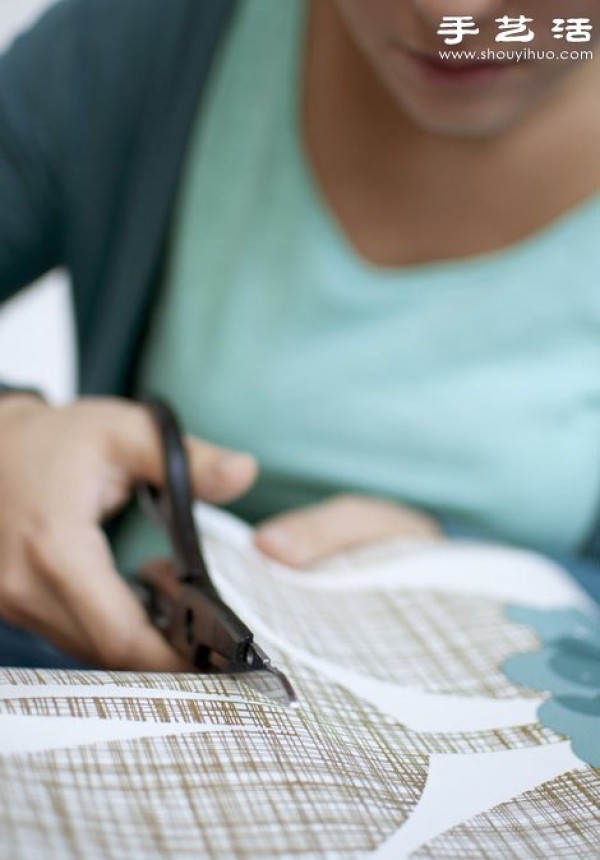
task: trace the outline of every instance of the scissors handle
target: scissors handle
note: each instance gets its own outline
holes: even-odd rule
[[[208,670],[214,667],[226,672],[239,672],[247,669],[250,658],[250,650],[253,643],[253,634],[220,598],[215,598],[196,586],[181,582],[171,562],[160,560],[146,564],[138,573],[135,589],[153,623],[176,650],[198,669]]]
[[[164,489],[159,489],[145,483],[138,488],[144,506],[152,518],[167,529],[173,551],[175,566],[181,580],[192,583],[217,596],[201,548],[196,524],[193,515],[193,496],[188,459],[179,425],[175,414],[165,402],[157,399],[150,399],[143,402],[150,411],[160,435],[164,467]]]
[[[144,401],[155,421],[160,436],[164,463],[164,488],[158,488],[145,484],[138,488],[140,499],[152,519],[167,530],[173,551],[172,562],[147,563],[139,572],[135,589],[153,622],[177,650],[201,669],[213,664],[227,671],[235,671],[245,667],[254,635],[222,599],[212,581],[202,552],[198,529],[193,514],[193,498],[187,454],[177,419],[168,404],[156,399]]]

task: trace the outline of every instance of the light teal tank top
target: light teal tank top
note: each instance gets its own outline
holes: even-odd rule
[[[357,491],[399,500],[457,519],[491,537],[550,550],[574,550],[591,526],[600,488],[600,199],[596,196],[536,235],[505,250],[464,260],[381,270],[356,254],[322,200],[301,145],[297,121],[300,60],[305,18],[304,0],[244,0],[215,68],[208,96],[191,140],[174,233],[168,275],[143,358],[139,389],[165,396],[178,408],[187,429],[210,440],[256,453],[262,465],[260,482],[234,509],[250,521],[342,491]],[[134,518],[121,534],[120,551],[128,564],[150,551],[151,532]]]

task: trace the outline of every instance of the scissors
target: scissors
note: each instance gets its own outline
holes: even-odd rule
[[[145,483],[138,488],[138,496],[144,510],[156,524],[164,528],[169,536],[173,560],[147,563],[138,571],[132,585],[153,623],[176,650],[200,671],[209,672],[218,671],[234,675],[278,704],[293,707],[299,706],[297,696],[286,675],[275,667],[263,649],[256,643],[252,632],[223,600],[213,582],[202,551],[200,534],[193,515],[193,499],[188,461],[178,421],[170,407],[164,401],[154,399],[143,401],[154,420],[160,436],[165,468],[164,488],[157,488]]]

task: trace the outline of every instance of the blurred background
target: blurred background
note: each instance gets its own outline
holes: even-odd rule
[[[16,298],[0,306],[0,380],[16,384],[34,385],[42,389],[49,398],[56,402],[63,402],[73,396],[75,385],[74,345],[67,282],[64,274],[57,272],[30,287]],[[54,0],[0,0],[0,54],[4,51],[18,32],[31,24]]]

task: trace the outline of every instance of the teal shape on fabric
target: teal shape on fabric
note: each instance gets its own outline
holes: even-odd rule
[[[600,766],[600,623],[598,618],[574,609],[562,610],[544,610],[523,606],[509,606],[506,613],[511,620],[532,627],[541,639],[542,647],[539,651],[517,654],[507,659],[501,668],[512,682],[532,689],[549,692],[552,696],[539,707],[537,715],[543,725],[570,738],[573,750],[577,756],[593,766]]]
[[[543,725],[570,738],[574,753],[583,760],[594,767],[600,767],[600,694],[592,698],[564,696],[554,697],[544,703],[538,710],[538,716]]]
[[[541,651],[518,654],[507,659],[503,665],[503,670],[513,682],[535,689],[546,690],[556,695],[574,694],[589,695],[600,689],[600,651],[590,642],[564,637],[548,644]]]
[[[600,649],[600,619],[586,614],[576,609],[554,610],[542,610],[531,607],[519,605],[512,605],[507,607],[506,614],[509,619],[517,623],[521,623],[534,629],[543,643],[550,642],[565,638],[589,641],[593,643]]]
[[[570,682],[594,689],[600,689],[600,648],[596,648],[592,643],[566,638],[558,641],[555,646],[555,652],[550,661],[550,667],[556,675]]]

